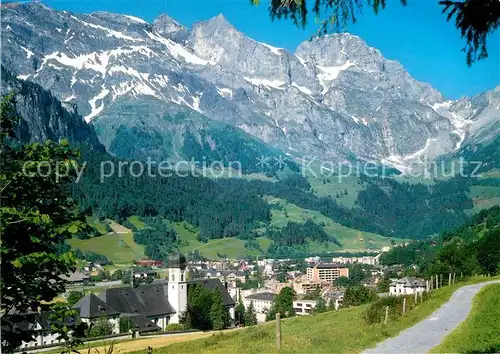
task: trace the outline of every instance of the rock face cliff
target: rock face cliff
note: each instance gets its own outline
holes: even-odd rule
[[[100,143],[92,126],[88,125],[76,111],[76,107],[70,106],[66,106],[50,93],[37,84],[17,79],[12,73],[2,67],[1,70],[1,82],[0,91],[3,96],[15,92],[15,108],[20,119],[16,129],[16,136],[22,143],[41,142],[48,140],[58,141],[63,138],[68,139],[71,143],[79,145],[83,144],[101,152],[105,151],[104,146]]]
[[[379,51],[368,46],[361,38],[345,33],[327,36],[302,43],[293,53],[251,39],[236,29],[222,15],[197,23],[190,30],[164,14],[151,24],[131,16],[99,12],[86,15],[56,11],[40,4],[26,4],[3,10],[2,15],[2,63],[21,79],[38,83],[65,103],[75,105],[86,120],[96,126],[99,138],[113,154],[143,156],[153,153],[163,156],[180,157],[186,149],[186,141],[195,140],[200,147],[208,145],[214,151],[228,143],[218,135],[235,134],[245,142],[252,135],[259,146],[254,155],[266,151],[265,144],[294,157],[314,157],[328,161],[340,161],[353,156],[403,167],[425,156],[429,159],[455,151],[471,141],[482,140],[487,134],[497,135],[500,112],[497,90],[454,102],[445,101],[440,93],[427,84],[415,80],[398,62],[384,58]],[[130,136],[141,146],[130,149],[125,146]],[[207,127],[218,127],[215,135]],[[230,132],[219,127],[232,127]],[[233,143],[240,139],[228,139]]]

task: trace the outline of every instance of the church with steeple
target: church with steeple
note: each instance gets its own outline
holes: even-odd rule
[[[117,318],[128,318],[131,329],[141,332],[149,332],[165,330],[168,324],[180,322],[182,314],[186,311],[188,304],[188,287],[198,284],[212,291],[219,291],[223,300],[224,305],[228,310],[233,320],[235,312],[235,302],[229,294],[224,284],[218,279],[187,280],[186,257],[180,253],[170,254],[168,261],[168,281],[161,280],[148,284],[127,287],[107,289],[97,296],[93,294],[87,295],[72,307],[78,311],[81,320],[89,323],[104,317],[109,317],[110,323],[117,324]],[[113,332],[118,333],[119,325],[114,325]]]

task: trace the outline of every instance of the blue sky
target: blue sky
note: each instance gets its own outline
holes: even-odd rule
[[[453,23],[447,23],[438,4],[438,0],[409,0],[408,7],[402,7],[398,0],[389,0],[387,8],[376,16],[367,7],[357,24],[350,24],[347,31],[360,36],[370,45],[380,50],[386,58],[400,61],[415,79],[427,82],[440,91],[449,99],[455,99],[465,95],[473,95],[500,85],[500,35],[499,30],[489,38],[489,58],[470,67],[466,66],[464,53],[460,49],[465,45]],[[249,0],[146,0],[140,1],[118,0],[44,0],[45,5],[59,9],[77,12],[108,11],[138,16],[151,23],[160,13],[165,13],[188,27],[198,21],[207,19],[221,13],[238,29],[254,39],[293,51],[299,43],[310,38],[318,27],[311,15],[306,29],[298,29],[290,21],[284,20],[272,22],[268,14],[265,0],[257,7],[251,6]]]

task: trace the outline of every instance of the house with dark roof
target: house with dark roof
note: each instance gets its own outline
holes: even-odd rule
[[[90,282],[90,276],[88,273],[84,272],[74,272],[69,274],[69,276],[64,275],[60,277],[66,280],[69,284],[70,286],[73,285],[81,285],[86,284]]]
[[[258,323],[265,322],[266,316],[274,301],[276,297],[276,294],[269,292],[262,292],[260,293],[256,293],[246,296],[243,301],[245,308],[249,308],[250,304],[254,307]]]
[[[51,326],[53,323],[49,312],[28,312],[30,313],[18,314],[6,314],[1,317],[1,331],[12,331],[28,332],[32,335],[32,339],[28,341],[28,339],[23,340],[19,348],[20,350],[29,349],[33,350],[34,348],[42,346],[55,344],[64,343],[64,340],[59,338],[59,334],[50,332]],[[69,325],[74,324],[76,318],[66,318],[63,323]]]
[[[98,320],[105,319],[109,321],[112,325],[112,333],[115,334],[119,333],[119,318],[120,312],[116,310],[106,303],[96,295],[92,293],[80,299],[73,307],[78,312],[80,320],[89,324],[93,323]]]
[[[424,292],[426,288],[426,285],[424,281],[420,279],[412,277],[406,277],[404,278],[395,280],[390,284],[389,289],[389,294],[393,296],[407,295],[411,295],[417,293]]]
[[[92,322],[99,318],[105,317],[112,321],[116,321],[117,331],[119,331],[119,318],[127,318],[128,328],[144,332],[164,330],[169,323],[179,323],[181,314],[187,310],[187,293],[189,286],[198,284],[212,291],[218,291],[221,295],[225,306],[234,320],[235,312],[235,303],[224,284],[218,279],[206,279],[187,281],[186,276],[185,257],[181,254],[169,256],[169,281],[159,282],[132,287],[113,288],[107,289],[97,296],[92,294],[81,299],[73,308],[77,309],[81,318],[88,322]]]

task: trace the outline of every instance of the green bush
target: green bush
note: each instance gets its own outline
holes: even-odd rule
[[[112,334],[113,328],[112,324],[105,318],[101,318],[91,324],[88,331],[87,336],[90,337],[99,337],[103,336],[110,335]]]
[[[185,330],[185,329],[184,325],[180,324],[172,323],[170,324],[168,324],[166,328],[166,331],[180,331]]]
[[[387,305],[389,308],[389,319],[396,319],[403,315],[403,299],[406,298],[406,313],[407,313],[417,306],[420,300],[420,294],[417,299],[417,303],[415,303],[414,295],[409,295],[404,297],[402,296],[392,296],[381,298],[369,306],[364,315],[365,321],[369,324],[379,323],[383,321],[385,317],[385,309]],[[425,301],[432,295],[424,292],[423,295],[423,301]]]
[[[119,327],[120,333],[128,333],[132,326],[130,322],[130,319],[125,317],[120,317],[119,322]]]
[[[372,324],[382,322],[385,316],[385,309],[387,305],[389,308],[389,317],[394,318],[400,316],[402,313],[402,309],[403,297],[389,297],[381,298],[370,305],[365,313],[365,319],[368,324]]]

